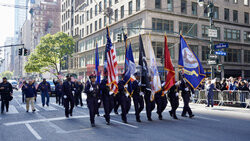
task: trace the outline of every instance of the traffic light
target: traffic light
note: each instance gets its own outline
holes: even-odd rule
[[[122,42],[122,34],[120,33],[121,34],[117,34],[117,38],[118,42]]]
[[[222,64],[218,64],[217,67],[217,72],[221,72],[222,70],[222,66],[223,68]]]
[[[22,56],[22,50],[24,49],[20,48],[18,54],[20,56]]]
[[[24,48],[24,56],[27,56],[28,54],[28,49]]]

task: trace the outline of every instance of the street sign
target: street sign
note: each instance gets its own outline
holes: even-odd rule
[[[216,65],[217,64],[216,60],[208,60],[207,63],[209,65]]]
[[[227,48],[229,47],[229,44],[227,43],[219,43],[221,44],[214,45],[215,50],[216,49],[220,49]]]
[[[215,60],[219,57],[217,55],[213,54],[209,54],[209,59],[214,60]]]
[[[216,51],[215,54],[217,55],[226,56],[228,54],[226,52],[222,51]]]
[[[218,37],[217,33],[217,29],[208,29],[208,37],[217,38]]]

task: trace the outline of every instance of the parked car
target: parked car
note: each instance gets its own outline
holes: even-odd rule
[[[18,89],[18,84],[16,80],[8,80],[8,82],[12,85],[13,89],[19,90]]]

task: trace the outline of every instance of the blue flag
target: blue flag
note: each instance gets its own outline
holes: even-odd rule
[[[200,61],[196,55],[188,45],[183,36],[181,34],[180,38],[180,42],[179,57],[179,66],[184,69],[183,79],[189,83],[195,90],[205,78],[205,74],[202,66],[200,62]]]
[[[125,88],[125,89],[130,96],[132,92],[132,88],[131,79],[132,75],[136,72],[136,65],[135,65],[132,49],[131,44],[131,42],[129,46],[126,50],[125,67],[126,65],[125,70],[124,81],[126,82],[125,87],[127,84],[127,88]]]
[[[98,45],[96,42],[96,46],[95,59],[95,69],[97,76],[96,82],[99,84],[100,84],[100,78],[99,65],[99,56],[98,49]]]

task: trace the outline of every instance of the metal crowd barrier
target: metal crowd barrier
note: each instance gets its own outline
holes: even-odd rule
[[[214,91],[214,102],[218,102],[218,105],[231,104],[244,104],[245,107],[248,108],[246,107],[250,106],[250,95],[249,91],[244,91],[236,90],[234,91],[227,90],[223,91]],[[207,102],[207,98],[208,92],[204,90],[195,90],[194,97],[193,97],[196,102],[196,103],[200,103]]]

